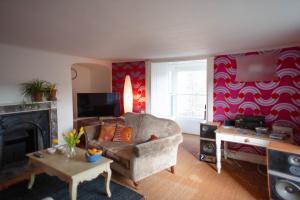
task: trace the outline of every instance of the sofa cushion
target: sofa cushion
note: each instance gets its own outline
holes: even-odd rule
[[[122,143],[120,142],[115,142],[105,141],[107,142],[103,142],[100,144],[101,146],[104,150],[104,154],[109,158],[110,158],[124,167],[124,168],[129,169],[130,169],[130,162],[131,158],[135,156],[134,152],[133,151],[134,145]]]
[[[116,127],[116,125],[108,124],[104,124],[101,126],[100,133],[98,139],[99,142],[110,141],[114,138]]]
[[[137,134],[139,133],[139,130],[141,118],[142,115],[141,114],[131,113],[129,112],[124,114],[125,118],[125,125],[128,127],[132,128],[132,140],[133,138],[132,142],[135,143],[136,143],[135,139]]]
[[[135,137],[135,142],[138,143],[142,143],[147,141],[151,136],[153,134],[160,138],[163,137],[167,137],[168,135],[168,131],[166,131],[168,128],[169,124],[169,120],[157,118],[151,115],[148,114],[140,116],[143,118],[141,120],[138,134]]]
[[[175,146],[179,146],[177,145],[182,142],[182,135],[180,134],[176,134],[176,135],[165,137],[157,139],[147,142],[136,145],[134,150],[137,156],[138,157],[150,155],[152,155],[152,156],[160,154],[170,150],[171,149]]]
[[[106,151],[105,154],[105,156],[113,160],[123,167],[127,169],[130,169],[130,157],[128,155],[130,154],[124,155],[125,152],[126,152],[129,153],[126,151],[124,152],[122,151],[119,153],[114,153],[110,151]],[[123,155],[120,155],[121,154]]]
[[[126,125],[118,124],[116,128],[115,134],[113,138],[113,142],[122,142],[130,144],[132,143],[132,128],[128,127],[124,126]]]
[[[92,139],[94,140],[88,140],[87,145],[86,149],[87,148],[97,148],[101,147],[100,142],[98,140]]]
[[[115,151],[113,152],[119,151],[123,149],[128,147],[132,147],[133,146],[132,144],[128,144],[119,142],[105,141],[103,142],[101,142],[100,145],[104,150],[108,150]]]
[[[86,140],[89,140],[98,139],[98,138],[100,131],[101,125],[92,125],[90,126],[85,126],[84,128]]]
[[[103,124],[104,123],[117,124],[125,124],[125,120],[124,117],[118,117],[116,118],[106,118],[102,119]]]

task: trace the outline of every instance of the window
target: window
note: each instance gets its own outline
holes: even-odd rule
[[[205,119],[205,110],[207,98],[207,86],[206,88],[207,78],[206,70],[207,60],[196,60],[194,61],[171,62],[157,63],[151,63],[151,113],[157,116],[171,118],[177,121],[181,126],[185,132],[194,132],[198,133],[199,122]]]

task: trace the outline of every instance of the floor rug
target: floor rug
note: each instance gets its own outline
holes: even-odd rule
[[[0,191],[0,200],[40,200],[46,197],[51,197],[55,200],[69,200],[69,196],[68,187],[67,183],[61,181],[56,177],[49,176],[45,174],[41,174],[36,177],[35,182],[32,189],[30,190],[27,189],[27,185],[28,181],[24,181],[11,186],[8,188]],[[110,184],[110,188],[112,195],[110,199],[106,196],[104,184],[104,177],[100,176],[95,179],[90,181],[86,181],[79,184],[77,190],[77,200],[107,200],[124,200],[122,199],[131,200],[142,200],[144,199],[142,195],[126,187],[111,181]]]

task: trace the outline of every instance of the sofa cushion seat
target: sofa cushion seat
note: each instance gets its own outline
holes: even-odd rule
[[[134,150],[134,145],[130,144],[120,143],[122,142],[115,142],[108,141],[100,143],[100,146],[104,149],[104,153],[105,155],[121,165],[125,168],[128,169],[130,169],[130,161],[133,156],[134,158],[134,153],[133,148]]]
[[[97,148],[100,147],[100,142],[98,140],[94,139],[93,140],[89,140],[87,144],[87,148],[95,148],[93,147]]]

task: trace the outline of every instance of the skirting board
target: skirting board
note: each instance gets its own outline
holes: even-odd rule
[[[259,155],[255,154],[249,153],[238,151],[236,151],[228,150],[228,157],[234,159],[245,161],[258,164],[265,165],[267,164],[266,156]]]

